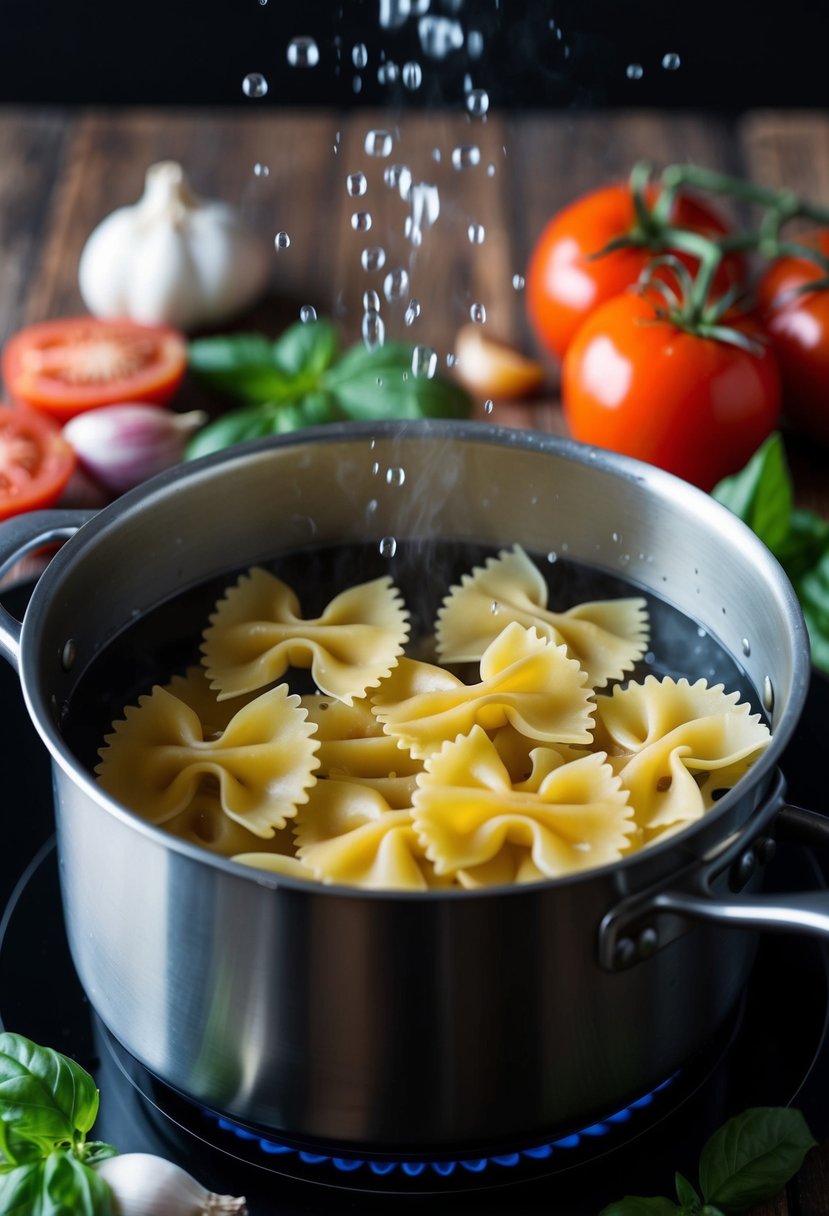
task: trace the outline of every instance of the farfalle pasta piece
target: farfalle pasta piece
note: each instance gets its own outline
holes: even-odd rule
[[[198,792],[188,806],[163,824],[165,831],[216,854],[227,857],[254,849],[269,855],[291,855],[294,848],[293,835],[289,826],[275,832],[272,838],[264,840],[225,813],[218,795],[218,790]]]
[[[464,887],[533,881],[560,876],[620,859],[634,830],[627,794],[599,753],[568,761],[553,748],[537,748],[533,753],[533,770],[528,780],[514,786],[493,742],[477,725],[469,734],[449,743],[427,760],[414,800],[413,818],[418,835],[438,874],[455,873]]]
[[[713,791],[731,788],[744,775],[771,740],[770,732],[758,714],[751,714],[748,703],[738,704],[739,693],[726,694],[721,684],[710,688],[702,679],[691,685],[687,679],[660,678],[650,675],[642,682],[614,689],[611,695],[597,697],[596,745],[608,749],[611,764],[630,793],[636,821],[643,830],[645,844],[666,829],[696,821],[714,803]]]
[[[139,699],[138,705],[126,708],[123,719],[113,724],[113,733],[106,737],[96,772],[103,787],[125,805],[155,824],[165,824],[192,805],[201,793],[215,791],[224,813],[256,836],[269,839],[295,814],[297,803],[304,802],[314,778],[316,742],[310,737],[314,728],[299,705],[299,698],[282,685],[261,695],[238,711],[218,737],[208,739],[197,713],[182,700],[160,686]]]
[[[259,852],[238,853],[230,858],[235,862],[268,872],[287,876],[310,882],[318,881],[316,874],[303,863],[299,858],[279,853]]]
[[[592,706],[590,689],[585,686],[585,675],[577,662],[567,657],[565,647],[552,645],[534,631],[512,622],[491,642],[480,661],[481,682],[470,686],[440,667],[403,658],[372,699],[374,713],[387,731],[417,758],[427,757],[447,740],[469,732],[476,723],[491,732],[508,724],[536,742],[577,744],[590,742]]]
[[[632,669],[648,648],[649,624],[645,599],[638,597],[586,602],[559,613],[547,610],[548,587],[537,567],[518,544],[462,577],[460,584],[453,587],[439,609],[436,630],[438,656],[443,663],[476,662],[507,622],[514,621],[534,629],[557,645],[563,644],[585,670],[591,687],[601,687]]]
[[[298,857],[322,882],[347,884],[379,889],[424,890],[433,886],[451,884],[451,879],[438,879],[413,826],[411,808],[393,810],[378,791],[350,782],[329,779],[318,782],[305,805],[298,814],[294,830]]]
[[[212,687],[218,690],[221,700],[266,687],[282,676],[289,667],[309,668],[318,689],[349,704],[379,683],[402,652],[409,630],[408,614],[389,576],[355,586],[335,596],[317,619],[303,620],[297,595],[288,585],[262,568],[254,567],[226,592],[217,605],[203,636],[203,661]]]

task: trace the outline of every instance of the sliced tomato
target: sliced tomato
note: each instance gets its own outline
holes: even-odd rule
[[[51,415],[62,422],[85,410],[118,402],[168,403],[178,389],[186,368],[187,348],[183,335],[169,327],[139,325],[128,320],[107,320],[88,317],[58,319],[30,326],[18,332],[7,343],[2,354],[2,373],[9,398]]]
[[[59,428],[49,418],[24,408],[0,406],[0,520],[28,510],[50,506],[58,499],[76,466],[75,451],[63,437]]]

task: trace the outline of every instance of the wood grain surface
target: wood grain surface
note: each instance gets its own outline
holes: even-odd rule
[[[403,323],[405,301],[382,305],[388,335],[431,345],[444,360],[473,304],[484,305],[490,332],[538,355],[514,276],[523,274],[531,246],[551,213],[580,192],[627,173],[634,161],[645,157],[657,167],[672,161],[689,161],[796,190],[829,207],[829,116],[822,112],[749,113],[739,118],[644,112],[525,114],[472,122],[465,116],[421,112],[395,122],[385,113],[208,111],[0,109],[0,343],[25,323],[84,311],[77,284],[78,258],[91,229],[115,207],[137,200],[148,165],[168,157],[183,163],[197,192],[236,204],[271,243],[277,231],[288,232],[291,247],[272,254],[269,298],[235,327],[277,333],[307,304],[339,321],[348,340],[358,340],[364,291],[381,291],[385,273],[397,267],[405,268],[422,313],[410,328]],[[829,1141],[812,1154],[786,1195],[758,1210],[757,1216],[825,1216],[829,1209]],[[439,186],[440,218],[415,250],[403,232],[408,206],[385,184],[384,172],[392,162],[408,165],[415,180]],[[798,502],[829,516],[829,459],[826,452],[786,434]],[[545,359],[548,376],[544,395],[532,406],[497,403],[495,421],[564,432],[557,396],[557,368]],[[363,141],[372,128],[389,129],[395,144],[389,160],[368,156]],[[366,246],[382,246],[386,257],[384,270],[367,273],[360,262]],[[368,178],[364,197],[351,197],[345,185],[349,175],[360,171]],[[480,150],[475,167],[457,168],[455,150],[470,147]],[[367,234],[353,230],[352,214],[369,210],[373,225]],[[482,224],[486,236],[482,244],[469,243],[469,224]],[[181,406],[194,405],[199,393],[189,385]]]

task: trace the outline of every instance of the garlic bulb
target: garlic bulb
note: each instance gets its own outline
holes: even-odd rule
[[[116,1216],[218,1216],[222,1213],[247,1213],[246,1199],[219,1195],[208,1191],[179,1166],[162,1158],[148,1154],[134,1153],[119,1155],[106,1159],[93,1166],[97,1173],[105,1179],[112,1192],[113,1208]]]
[[[144,194],[137,203],[117,209],[98,225],[87,240],[79,263],[79,286],[85,304],[92,313],[103,318],[128,317],[142,324],[167,324],[185,330],[222,323],[252,303],[265,287],[269,264],[265,244],[245,227],[238,212],[225,202],[201,199],[192,190],[180,164],[165,160],[148,168]]]
[[[188,438],[207,421],[207,413],[196,410],[180,415],[156,405],[126,403],[92,409],[77,415],[64,426],[63,435],[72,446],[82,466],[109,490],[120,493],[181,461]]]

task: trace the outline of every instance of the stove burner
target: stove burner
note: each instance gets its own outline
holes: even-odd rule
[[[467,1159],[448,1160],[414,1159],[397,1160],[366,1156],[362,1158],[312,1152],[268,1138],[210,1110],[202,1109],[207,1118],[215,1120],[219,1128],[243,1141],[257,1143],[262,1153],[276,1157],[294,1155],[304,1166],[331,1166],[343,1175],[367,1170],[379,1178],[399,1172],[411,1179],[430,1173],[447,1179],[457,1172],[479,1175],[492,1166],[511,1169],[525,1162],[547,1161],[555,1154],[585,1147],[585,1141],[593,1141],[612,1134],[616,1126],[627,1123],[640,1111],[652,1106],[657,1096],[670,1086],[679,1074],[675,1074],[654,1089],[615,1113],[598,1122],[557,1140],[503,1154]]]

